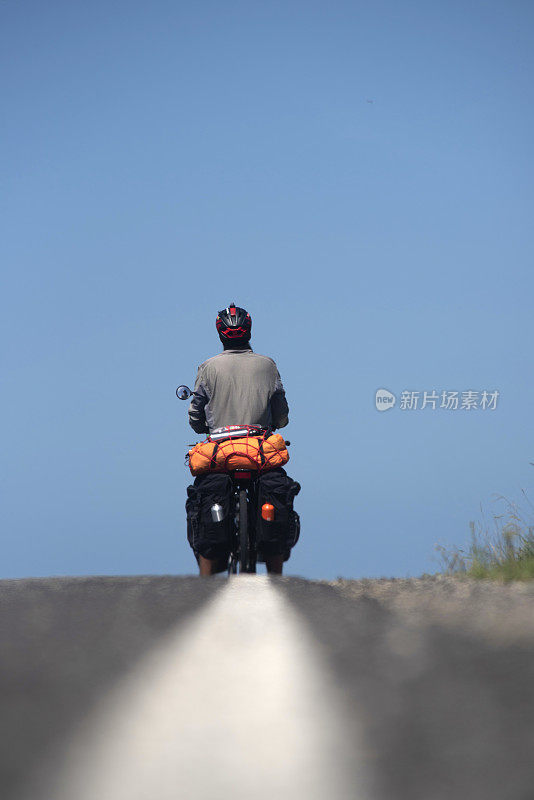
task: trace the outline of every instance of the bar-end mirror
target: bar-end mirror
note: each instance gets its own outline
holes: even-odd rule
[[[178,399],[183,400],[187,400],[192,394],[192,392],[188,386],[184,385],[180,385],[176,390],[176,395]]]

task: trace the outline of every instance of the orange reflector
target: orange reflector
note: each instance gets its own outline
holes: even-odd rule
[[[261,514],[263,519],[267,521],[274,521],[274,514],[275,510],[273,505],[268,503],[262,504]]]

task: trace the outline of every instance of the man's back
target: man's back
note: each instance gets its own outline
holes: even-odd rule
[[[282,383],[275,363],[271,358],[254,353],[249,346],[242,349],[228,349],[204,362],[199,368],[195,385],[195,390],[189,411],[190,425],[199,433],[229,425],[259,425],[263,427],[281,428],[288,424],[288,408]]]

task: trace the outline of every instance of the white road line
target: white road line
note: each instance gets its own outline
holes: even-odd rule
[[[170,636],[137,667],[112,694],[76,742],[53,795],[56,800],[227,800],[326,800],[358,800],[363,797],[360,780],[354,785],[356,751],[343,721],[343,709],[308,629],[273,582],[264,576],[240,576],[230,580],[207,606],[195,616],[186,630]]]

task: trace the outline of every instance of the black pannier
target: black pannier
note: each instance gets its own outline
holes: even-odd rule
[[[186,509],[187,517],[187,534],[188,540],[195,553],[210,559],[215,559],[226,555],[229,549],[231,526],[231,504],[232,482],[229,475],[222,473],[210,473],[196,477],[193,485],[188,486],[187,491]],[[222,518],[217,522],[213,517],[212,508],[216,503],[223,508],[214,516]]]
[[[300,491],[300,484],[289,477],[283,468],[278,468],[266,472],[260,475],[257,482],[258,502],[257,506],[258,512],[256,527],[256,537],[259,557],[283,554],[286,560],[289,556],[289,552],[298,540],[300,532],[300,524],[299,515],[293,509],[294,498]],[[274,507],[274,518],[271,522],[262,517],[262,507],[266,502]]]

